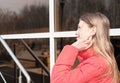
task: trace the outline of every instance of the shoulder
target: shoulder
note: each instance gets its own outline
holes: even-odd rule
[[[82,63],[83,65],[87,64],[92,67],[93,67],[94,70],[96,70],[101,73],[105,73],[108,69],[108,63],[106,59],[102,56],[94,56],[86,60]]]
[[[97,78],[101,77],[106,74],[107,70],[108,70],[108,66],[107,62],[105,58],[100,56],[101,57],[98,57],[94,56],[96,57],[91,57],[86,60],[85,60],[79,64],[77,68],[80,70],[78,71],[80,71],[84,74],[82,75],[87,77],[88,78],[85,78],[89,80],[93,78]]]
[[[94,70],[105,72],[103,71],[107,71],[108,67],[108,63],[106,59],[102,56],[94,56],[92,57],[91,57],[87,59],[80,63],[78,67],[83,67],[88,68],[88,67]]]
[[[100,55],[98,56],[94,56],[86,60],[87,63],[88,61],[88,63],[93,65],[96,66],[103,68],[104,68],[108,67],[108,63],[106,59],[104,59],[106,58]]]

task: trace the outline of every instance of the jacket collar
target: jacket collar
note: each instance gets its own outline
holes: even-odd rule
[[[79,52],[78,57],[78,58],[80,61],[80,62],[89,58],[95,55],[95,51],[94,51],[93,47],[91,47],[86,50]]]

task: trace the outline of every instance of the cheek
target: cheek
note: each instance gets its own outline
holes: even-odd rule
[[[80,35],[81,38],[85,38],[85,39],[89,37],[90,36],[89,32],[83,31],[82,31]]]

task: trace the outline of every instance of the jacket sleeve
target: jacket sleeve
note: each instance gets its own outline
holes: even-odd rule
[[[71,69],[72,65],[73,65],[76,58],[78,54],[78,49],[72,46],[67,45],[67,46],[64,47],[57,60],[56,63],[53,68],[51,78],[51,83],[88,83],[86,82],[94,76],[95,75],[91,75],[98,72],[100,72],[100,68],[93,64],[92,61],[88,63],[89,62],[84,63],[84,65],[80,64],[79,66],[78,64],[78,67],[72,70]]]

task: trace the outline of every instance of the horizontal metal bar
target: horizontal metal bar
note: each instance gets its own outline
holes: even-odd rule
[[[56,38],[69,37],[75,37],[75,32],[77,31],[64,31],[60,32],[55,32],[49,33],[51,32],[39,33],[31,33],[17,34],[10,34],[2,35],[0,36],[4,39],[26,39],[39,38],[50,38],[51,37]],[[120,36],[120,29],[110,29],[110,36]]]
[[[119,28],[117,29],[110,29],[110,36],[120,36],[120,29]]]
[[[24,39],[37,38],[49,38],[50,37],[50,33],[26,33],[22,34],[10,34],[2,35],[0,36],[4,39]]]

